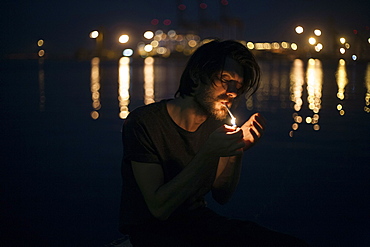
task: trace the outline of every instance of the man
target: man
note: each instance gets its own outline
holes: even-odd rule
[[[123,128],[123,138],[124,156],[122,164],[122,172],[123,182],[120,231],[129,235],[134,246],[227,246],[264,245],[304,245],[299,239],[266,229],[252,222],[228,219],[215,213],[206,207],[204,197],[209,191],[218,203],[223,204],[230,199],[239,181],[243,154],[261,138],[265,125],[263,117],[257,113],[239,127],[229,126],[228,111],[238,97],[245,93],[253,93],[258,87],[260,75],[259,67],[250,51],[237,41],[212,41],[202,46],[192,55],[182,75],[179,88],[174,99],[166,100],[139,108],[132,112],[125,121]]]

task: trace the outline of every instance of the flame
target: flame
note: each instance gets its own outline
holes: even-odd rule
[[[224,105],[228,112],[231,118],[231,121],[232,127],[236,127],[236,118],[235,118],[226,104],[224,104]]]
[[[234,128],[236,125],[236,118],[234,117],[231,118],[231,123]]]

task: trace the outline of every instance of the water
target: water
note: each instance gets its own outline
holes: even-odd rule
[[[124,117],[137,106],[173,96],[186,59],[170,58],[149,60],[134,59],[129,65],[125,59],[121,63],[108,61],[34,61],[1,61],[0,85],[1,89],[1,180],[1,218],[2,246],[26,244],[30,246],[102,246],[121,236],[117,230],[120,193],[121,127]],[[250,100],[241,100],[239,109],[233,113],[239,123],[256,111],[261,112],[268,121],[268,128],[263,139],[244,156],[242,179],[233,199],[226,206],[219,206],[209,199],[209,206],[228,216],[252,220],[269,227],[301,237],[316,246],[365,246],[370,244],[370,181],[369,123],[370,117],[366,103],[366,93],[369,89],[370,68],[367,62],[341,62],[337,60],[286,60],[279,58],[260,61],[263,77],[261,88]],[[312,99],[311,109],[307,98]]]

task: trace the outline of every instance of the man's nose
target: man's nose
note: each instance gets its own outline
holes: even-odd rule
[[[227,91],[226,93],[229,97],[234,98],[238,96],[237,91],[236,82],[232,81],[228,83],[227,86]]]

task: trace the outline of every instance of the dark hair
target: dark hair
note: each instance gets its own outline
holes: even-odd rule
[[[221,41],[217,40],[214,40],[201,46],[196,50],[190,58],[185,68],[181,77],[179,88],[174,97],[180,96],[191,95],[198,82],[193,80],[198,79],[202,83],[214,82],[213,78],[217,73],[222,71],[225,63],[226,57],[230,57],[240,64],[243,68],[244,73],[243,77],[244,81],[240,92],[245,93],[251,91],[251,95],[257,90],[260,80],[260,69],[252,53],[248,49],[248,48],[239,42],[232,40]]]

